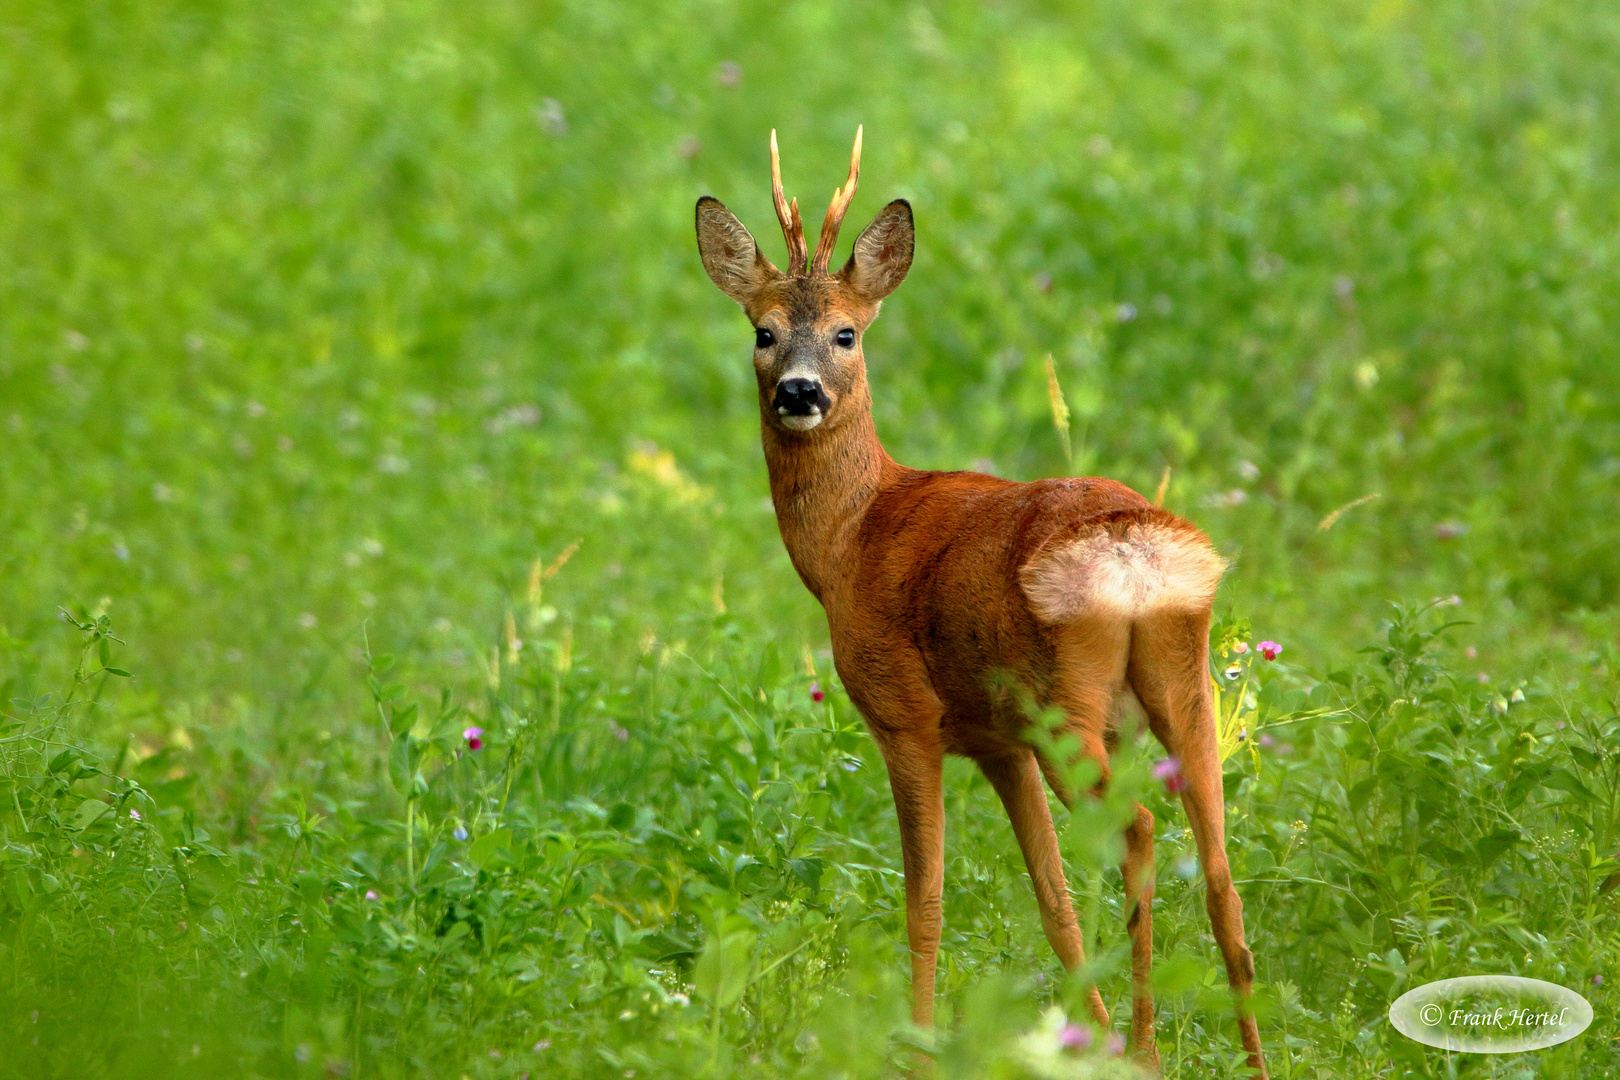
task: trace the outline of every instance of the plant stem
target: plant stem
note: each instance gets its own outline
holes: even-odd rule
[[[411,898],[411,906],[413,913],[416,889],[414,855],[414,798],[408,798],[406,806],[408,886]]]

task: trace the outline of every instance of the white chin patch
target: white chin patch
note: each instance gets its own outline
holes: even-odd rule
[[[779,410],[779,419],[789,429],[802,432],[811,430],[820,424],[824,418],[821,410],[817,409],[808,415],[789,415]]]

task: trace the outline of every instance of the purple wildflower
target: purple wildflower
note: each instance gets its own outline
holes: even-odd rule
[[[1065,1050],[1077,1053],[1086,1050],[1092,1044],[1093,1035],[1089,1027],[1082,1027],[1073,1023],[1068,1023],[1058,1032],[1058,1041],[1061,1047]]]
[[[1167,793],[1175,794],[1185,789],[1185,779],[1181,773],[1179,759],[1172,756],[1161,760],[1155,764],[1153,771],[1154,778],[1162,782]]]

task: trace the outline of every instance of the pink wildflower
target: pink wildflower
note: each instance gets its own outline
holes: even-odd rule
[[[365,900],[370,901],[375,901],[379,900],[379,894],[373,889],[367,889],[364,895]]]
[[[129,818],[134,821],[138,822],[142,820],[142,816],[136,808],[131,807],[129,810]]]
[[[1117,1033],[1111,1033],[1107,1042],[1107,1048],[1110,1055],[1117,1056],[1122,1055],[1125,1049],[1125,1041],[1123,1037]]]
[[[483,744],[482,736],[484,732],[482,728],[475,726],[470,726],[464,730],[463,735],[469,750],[476,751],[482,748]]]
[[[1185,789],[1185,778],[1181,775],[1179,759],[1172,756],[1161,760],[1155,764],[1153,771],[1154,778],[1162,782],[1167,793],[1175,794]]]
[[[1083,1051],[1089,1047],[1093,1040],[1093,1034],[1089,1028],[1080,1026],[1073,1023],[1067,1023],[1058,1034],[1058,1042],[1063,1049],[1077,1053]]]
[[[1282,646],[1274,641],[1261,641],[1257,647],[1262,656],[1268,661],[1275,660],[1282,650]]]
[[[1247,642],[1239,641],[1233,647],[1233,652],[1237,654],[1244,654],[1249,652],[1250,647]]]
[[[815,703],[823,702],[825,695],[818,680],[812,683],[810,690],[810,694],[811,700]]]

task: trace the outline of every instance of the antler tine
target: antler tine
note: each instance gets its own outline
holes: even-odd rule
[[[812,277],[825,274],[836,243],[842,221],[857,189],[859,174],[863,132],[863,126],[858,126],[853,146],[849,174],[846,183],[835,191],[828,208],[810,272]]]
[[[785,238],[789,259],[789,275],[803,275],[808,259],[807,247],[796,199],[790,204],[785,195],[781,179],[776,131],[772,129],[770,137],[770,148],[774,207]]]

